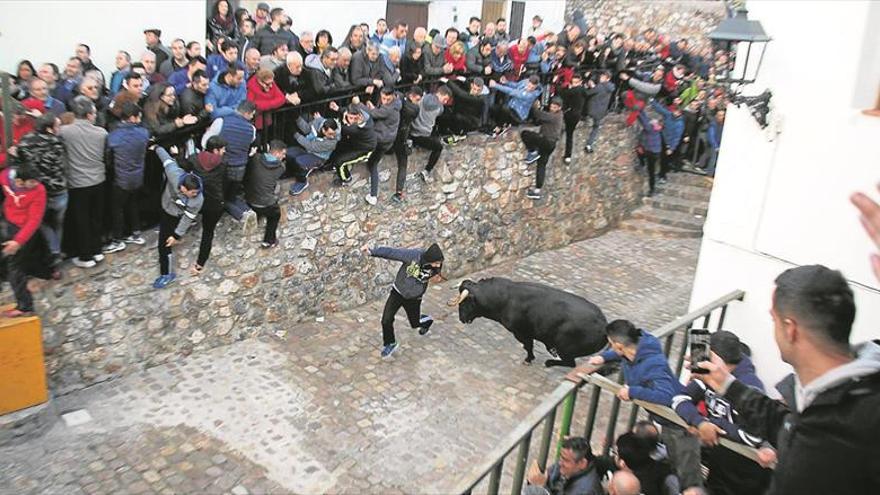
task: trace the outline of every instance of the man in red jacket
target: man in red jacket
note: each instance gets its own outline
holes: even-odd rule
[[[7,278],[11,285],[17,302],[16,308],[5,311],[2,316],[11,317],[31,316],[34,311],[33,297],[27,287],[27,277],[24,261],[29,249],[33,248],[32,240],[42,221],[46,205],[46,192],[44,186],[38,182],[36,171],[30,167],[25,166],[17,169],[7,168],[0,173],[0,186],[2,186],[4,198],[3,211],[5,219],[2,223],[2,252]]]

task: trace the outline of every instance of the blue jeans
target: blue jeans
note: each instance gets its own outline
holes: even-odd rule
[[[40,229],[47,242],[51,253],[54,255],[60,254],[61,250],[61,241],[63,230],[64,219],[68,204],[68,191],[64,191],[47,197],[46,207],[43,221]]]

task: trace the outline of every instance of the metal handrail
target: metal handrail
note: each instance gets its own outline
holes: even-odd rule
[[[471,470],[455,489],[454,493],[467,494],[487,477],[491,475],[488,494],[493,495],[498,493],[503,465],[506,458],[516,447],[520,446],[511,494],[518,494],[521,488],[522,479],[521,474],[525,468],[530,440],[540,423],[545,422],[544,438],[552,438],[552,431],[557,409],[564,402],[560,431],[558,435],[557,456],[563,439],[569,432],[578,390],[589,383],[594,387],[584,436],[590,437],[594,425],[600,390],[612,391],[621,385],[603,377],[596,376],[577,383],[567,380],[560,384],[537,406],[486,456],[486,460]],[[666,338],[664,352],[668,355],[675,332],[683,328],[690,328],[695,321],[703,317],[706,327],[714,310],[721,308],[721,313],[718,323],[718,329],[723,325],[727,304],[734,301],[742,301],[745,295],[743,290],[735,290],[691,311],[650,333],[659,339]],[[683,423],[670,408],[634,400],[631,419],[636,417],[639,407],[664,417],[669,413]],[[754,449],[722,439],[721,445],[752,459],[757,460]],[[608,437],[613,436],[618,414],[619,400],[615,396],[609,427]],[[538,454],[545,465],[547,458],[544,444]],[[683,361],[684,351],[683,347],[680,351],[680,361]]]

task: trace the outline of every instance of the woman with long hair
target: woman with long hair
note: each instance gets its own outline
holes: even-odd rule
[[[354,54],[365,46],[365,33],[359,25],[352,25],[341,47],[346,47]]]
[[[238,38],[238,28],[237,23],[230,6],[229,0],[217,0],[213,7],[211,15],[207,21],[208,37],[212,45],[216,45],[216,41],[220,38],[229,38],[234,40]]]
[[[29,96],[29,87],[31,80],[36,76],[36,71],[32,63],[28,60],[22,60],[19,64],[15,75],[13,81],[16,87],[12,95],[16,99],[21,100]]]
[[[332,46],[333,40],[332,36],[329,31],[322,29],[315,34],[315,53],[319,55],[323,54],[325,49]]]
[[[196,123],[198,119],[194,116],[188,115],[181,117],[179,105],[173,86],[164,82],[158,84],[150,93],[144,106],[143,119],[145,126],[156,136],[160,138],[184,126]]]

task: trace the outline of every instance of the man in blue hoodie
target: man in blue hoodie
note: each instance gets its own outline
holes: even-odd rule
[[[627,320],[615,320],[607,325],[606,332],[611,349],[589,359],[588,364],[595,366],[601,366],[607,363],[620,362],[626,385],[618,391],[618,399],[625,401],[639,399],[671,408],[673,396],[683,388],[671,371],[659,340],[650,333],[639,329]],[[702,479],[700,467],[700,449],[698,440],[682,428],[660,417],[651,415],[651,419],[661,426],[661,439],[667,447],[683,489],[702,486]]]
[[[769,461],[775,460],[775,450],[765,447],[762,439],[743,430],[736,424],[740,421],[738,412],[733,409],[730,402],[710,389],[695,374],[683,392],[673,397],[673,407],[678,415],[698,430],[699,437],[707,447],[717,445],[719,433],[734,441],[759,449],[760,454]],[[703,450],[702,461],[709,469],[707,485],[713,495],[740,495],[765,492],[769,485],[771,472],[752,461],[726,448],[708,448]],[[736,335],[728,331],[720,330],[710,336],[710,350],[721,358],[732,375],[746,385],[764,393],[764,385],[756,374],[754,365],[748,355],[748,348],[742,344]],[[704,401],[707,416],[703,416],[694,406]]]
[[[373,247],[365,246],[361,249],[366,255],[401,262],[400,266],[383,311],[382,319],[383,339],[382,358],[386,358],[393,354],[399,347],[394,334],[394,317],[402,306],[407,314],[410,325],[413,329],[419,328],[419,334],[423,336],[427,334],[433,322],[431,317],[421,313],[421,301],[430,281],[438,281],[442,279],[441,272],[444,259],[442,249],[435,243],[425,249],[403,249],[387,247]]]

